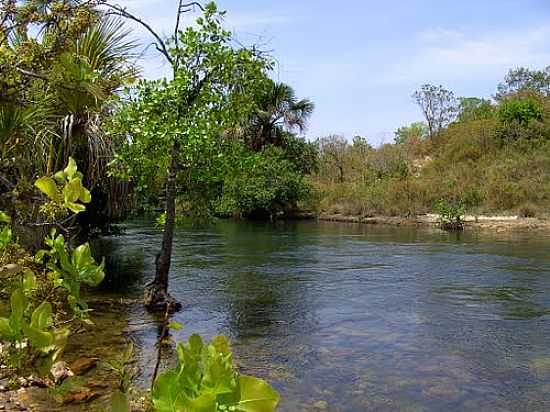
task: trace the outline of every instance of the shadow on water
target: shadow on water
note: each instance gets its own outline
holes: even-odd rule
[[[242,370],[267,378],[282,392],[281,411],[315,410],[322,406],[335,411],[447,410],[550,411],[550,318],[550,238],[527,234],[488,234],[472,232],[453,234],[425,229],[308,222],[279,224],[222,222],[206,227],[182,227],[176,233],[170,289],[185,306],[174,318],[186,326],[173,334],[181,340],[195,332],[210,337],[222,333],[232,337],[236,359]],[[141,220],[128,224],[123,236],[101,239],[94,251],[108,256],[109,290],[136,297],[152,273],[152,263],[160,242],[160,230]],[[154,362],[154,344],[157,338],[158,320],[136,305],[127,313],[129,334],[140,346],[141,382],[146,383]]]

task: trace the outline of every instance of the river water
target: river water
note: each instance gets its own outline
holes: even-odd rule
[[[267,224],[225,221],[204,227],[181,227],[176,233],[170,290],[185,307],[174,319],[186,325],[183,330],[174,332],[174,339],[183,339],[196,332],[208,338],[223,333],[232,339],[236,362],[243,371],[265,378],[281,392],[281,411],[550,411],[550,237],[535,233],[494,234],[471,232],[454,234],[425,229],[314,222]],[[109,292],[124,296],[138,296],[152,273],[152,263],[161,241],[161,230],[140,220],[127,224],[122,236],[103,238],[96,246],[96,252],[107,255],[110,278],[106,283]],[[154,343],[158,335],[157,320],[137,306],[127,312],[129,335],[140,348],[141,382],[146,382],[154,363]]]

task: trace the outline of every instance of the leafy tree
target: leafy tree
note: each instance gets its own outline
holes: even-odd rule
[[[503,83],[498,85],[496,98],[500,100],[509,95],[522,91],[528,91],[535,92],[543,96],[550,96],[550,66],[549,66],[541,70],[532,70],[522,67],[510,70],[506,76]]]
[[[115,163],[115,174],[134,178],[139,185],[145,185],[161,170],[166,170],[166,217],[161,251],[157,257],[155,279],[146,290],[145,305],[152,309],[164,309],[167,304],[177,305],[167,292],[176,210],[176,198],[179,186],[182,192],[189,194],[195,188],[210,184],[216,169],[223,166],[221,159],[220,136],[224,130],[235,127],[248,115],[253,107],[253,96],[265,77],[266,61],[251,50],[233,48],[231,41],[231,33],[223,29],[221,24],[224,13],[219,12],[214,3],[209,3],[204,9],[203,15],[197,19],[197,25],[180,32],[176,24],[176,34],[167,45],[159,45],[173,69],[173,80],[140,81],[138,87],[129,94],[129,103],[122,107],[115,120],[113,130],[125,133],[128,138]],[[124,15],[124,9],[117,9]]]
[[[413,94],[413,97],[421,109],[426,121],[428,130],[428,136],[432,141],[439,136],[440,132],[455,119],[457,111],[457,103],[455,98],[453,92],[447,90],[441,86],[437,86],[429,84],[423,84],[420,89]]]
[[[458,115],[457,120],[460,122],[464,122],[476,120],[484,120],[494,118],[495,108],[490,100],[477,98],[473,97],[461,97],[459,100]]]
[[[272,219],[280,212],[296,207],[297,202],[306,198],[311,191],[302,173],[291,160],[286,157],[286,153],[280,148],[272,146],[267,146],[260,152],[250,152],[245,148],[239,145],[234,148],[233,159],[227,170],[223,186],[223,195],[219,204],[218,211],[225,215],[233,215],[238,214],[242,216],[258,218],[268,217]]]
[[[318,148],[315,143],[306,141],[304,138],[298,137],[291,133],[284,133],[282,148],[283,150],[285,159],[293,163],[294,167],[303,174],[311,174],[318,170]]]
[[[414,122],[409,125],[398,128],[395,134],[394,142],[397,144],[404,144],[409,142],[422,140],[426,136],[428,131],[425,122]]]
[[[273,81],[269,81],[264,89],[262,89],[257,100],[257,107],[252,114],[246,131],[245,131],[248,144],[252,149],[258,151],[267,144],[282,145],[285,134],[285,131],[293,132],[294,131],[302,132],[306,129],[307,122],[314,109],[314,104],[310,101],[306,99],[299,100],[291,86],[283,83],[277,83]]]

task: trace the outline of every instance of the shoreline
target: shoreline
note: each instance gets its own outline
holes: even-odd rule
[[[550,231],[550,221],[537,218],[524,218],[516,216],[466,216],[465,221],[465,228],[470,229],[493,230],[498,232],[511,231],[519,231],[546,230]],[[338,214],[332,214],[320,213],[316,218],[320,221],[350,223],[360,224],[381,225],[428,227],[438,227],[437,215],[420,215],[408,218],[404,217],[379,215],[375,216],[354,216]]]

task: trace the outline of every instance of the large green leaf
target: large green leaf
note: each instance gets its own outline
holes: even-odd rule
[[[6,318],[0,318],[0,337],[3,339],[10,341],[14,340],[16,334],[10,325],[10,320]]]
[[[27,306],[27,300],[22,290],[18,288],[12,294],[10,300],[11,311],[10,320],[10,324],[11,328],[15,331],[19,331],[21,329],[23,316],[25,310]]]
[[[66,203],[73,203],[78,201],[81,194],[82,187],[83,188],[81,180],[78,178],[73,178],[65,185],[63,189],[63,193],[64,199]]]
[[[30,344],[35,348],[40,349],[48,348],[52,346],[54,341],[54,337],[52,333],[43,331],[39,329],[23,324],[22,328],[25,335],[29,340]]]
[[[152,397],[156,412],[174,412],[185,411],[187,406],[187,399],[179,383],[178,374],[174,371],[170,370],[159,375],[155,381],[152,392]]]
[[[240,400],[235,406],[237,407],[237,411],[248,412],[273,412],[276,408],[279,402],[280,396],[266,381],[253,377],[244,375],[240,375],[238,379],[238,389],[240,393]]]
[[[57,186],[55,182],[52,178],[48,177],[41,177],[35,181],[34,185],[43,193],[52,200],[56,200],[58,197],[58,193]]]
[[[44,302],[36,308],[32,313],[31,318],[30,327],[40,330],[44,331],[52,325],[52,305],[48,302]]]

